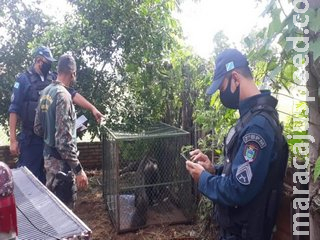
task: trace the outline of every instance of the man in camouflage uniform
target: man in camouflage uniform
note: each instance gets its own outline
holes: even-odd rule
[[[76,188],[74,182],[74,174],[76,184],[78,188],[86,188],[88,184],[88,179],[78,159],[77,153],[76,134],[75,124],[76,118],[75,110],[71,96],[67,89],[76,81],[76,63],[74,59],[71,55],[65,54],[60,57],[58,64],[58,75],[57,80],[44,89],[41,95],[39,103],[36,112],[34,127],[34,132],[39,136],[43,137],[45,145],[44,148],[44,165],[46,172],[47,187],[62,201],[72,209],[76,198]]]
[[[44,143],[42,138],[34,134],[33,130],[35,115],[35,108],[37,107],[40,96],[40,92],[54,80],[56,79],[56,74],[50,71],[52,63],[56,61],[48,47],[39,46],[34,53],[34,62],[30,68],[18,76],[14,85],[11,99],[11,103],[9,107],[10,151],[11,155],[20,157],[17,163],[17,167],[26,166],[44,185],[46,180],[45,178],[43,152]],[[83,108],[91,111],[99,124],[103,116],[94,106],[72,88],[68,89],[72,97],[74,103]],[[22,124],[21,125],[20,133],[17,135],[16,130],[19,128],[18,123]]]

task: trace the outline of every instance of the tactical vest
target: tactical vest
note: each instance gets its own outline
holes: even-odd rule
[[[56,134],[57,128],[56,124],[57,114],[56,110],[57,104],[57,95],[63,93],[69,95],[71,94],[68,91],[60,82],[56,81],[56,82],[52,84],[41,93],[43,94],[40,100],[40,108],[39,117],[44,133],[43,138],[45,143],[44,150],[44,155],[49,155],[57,159],[63,159],[59,153],[56,148]],[[74,107],[74,105],[70,102],[70,109],[68,117],[72,122],[76,120],[76,113]],[[75,126],[71,125],[70,128],[74,128],[70,133],[74,142],[76,138],[76,133]],[[69,101],[67,98],[66,101]],[[64,130],[67,131],[67,129]]]
[[[275,150],[277,152],[271,162],[270,170],[268,174],[262,190],[254,199],[244,206],[240,206],[228,207],[216,204],[216,216],[220,226],[225,232],[235,236],[240,240],[270,240],[273,228],[276,221],[276,216],[281,199],[283,180],[287,164],[288,156],[288,146],[286,141],[282,134],[282,127],[279,122],[277,112],[275,111],[276,99],[270,96],[263,96],[257,100],[257,104],[247,113],[239,119],[235,126],[231,128],[225,140],[225,147],[224,151],[225,159],[222,175],[228,176],[231,172],[231,168],[233,160],[238,150],[236,146],[240,144],[239,135],[244,127],[257,115],[264,116],[272,127],[276,137]]]
[[[22,129],[25,131],[29,132],[33,132],[33,128],[36,110],[40,96],[40,92],[47,86],[51,83],[51,80],[46,79],[43,81],[41,81],[39,76],[36,75],[36,74],[26,70],[26,74],[28,82],[26,93],[24,101],[22,105],[21,120],[22,118]]]

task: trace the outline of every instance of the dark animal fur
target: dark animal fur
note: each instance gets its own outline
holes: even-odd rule
[[[151,185],[157,183],[159,180],[159,173],[158,164],[157,160],[147,156],[146,155],[140,163],[138,168],[136,172],[136,186],[139,186],[135,191],[135,204],[136,210],[133,216],[131,224],[132,227],[137,227],[142,226],[146,224],[146,215],[148,206],[154,204],[158,195],[158,191],[156,187],[152,186],[144,187],[146,185]]]
[[[145,185],[153,185],[158,183],[159,181],[159,171],[158,164],[157,160],[156,160],[152,158],[148,158],[148,160],[145,165],[143,174],[144,176],[145,181]],[[149,205],[152,205],[156,203],[159,194],[157,186],[149,186],[147,187],[146,188],[146,192],[148,199]]]

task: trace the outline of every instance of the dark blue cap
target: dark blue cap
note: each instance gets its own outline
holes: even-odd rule
[[[220,87],[227,73],[237,68],[242,67],[248,67],[249,63],[248,63],[247,59],[242,53],[235,49],[227,49],[220,53],[216,58],[214,74],[213,81],[210,87],[207,89],[206,94],[211,95],[215,93]]]
[[[49,48],[44,46],[39,46],[41,47],[38,47],[34,53],[35,58],[37,56],[42,56],[46,59],[51,62],[57,61],[53,56]]]

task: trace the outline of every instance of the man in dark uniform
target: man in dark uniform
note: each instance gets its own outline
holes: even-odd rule
[[[55,61],[49,48],[42,46],[37,48],[34,54],[35,57],[34,62],[30,69],[18,76],[14,85],[9,110],[10,115],[9,119],[10,137],[10,151],[13,156],[19,156],[17,167],[26,166],[41,182],[45,183],[45,179],[43,153],[43,139],[33,133],[33,128],[36,108],[39,100],[40,92],[54,80],[56,76],[50,72],[51,64]],[[103,115],[88,101],[73,89],[69,89],[75,103],[80,106],[91,111],[99,123]],[[17,137],[16,132],[18,121],[19,119],[21,122],[21,131]]]
[[[226,108],[239,109],[240,118],[235,126],[231,128],[225,140],[224,151],[224,164],[220,166],[213,165],[209,158],[198,149],[190,152],[192,161],[186,161],[186,168],[197,183],[199,191],[215,203],[215,216],[221,230],[221,240],[270,240],[276,219],[276,215],[282,190],[283,180],[286,168],[288,155],[288,146],[282,134],[282,128],[279,123],[278,116],[276,109],[277,100],[271,96],[269,91],[260,91],[255,84],[247,59],[237,49],[226,49],[216,59],[214,76],[212,85],[207,89],[207,94],[211,95],[219,89],[221,102]]]

